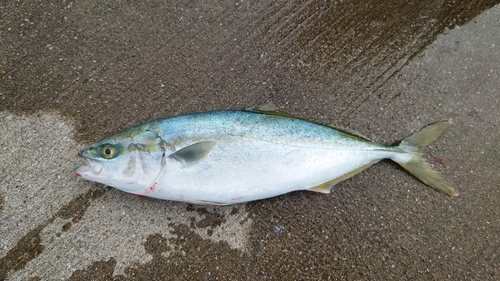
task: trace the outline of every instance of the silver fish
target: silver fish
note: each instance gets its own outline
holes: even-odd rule
[[[329,193],[335,184],[356,174],[384,159],[392,159],[426,184],[442,192],[455,196],[459,194],[421,157],[421,151],[437,139],[452,123],[448,121],[433,124],[391,146],[373,142],[355,133],[293,117],[270,106],[262,106],[239,110],[225,110],[177,116],[153,121],[130,128],[99,141],[82,150],[79,154],[87,164],[75,169],[76,175],[84,179],[105,184],[129,193],[162,199],[194,203],[223,205],[263,199],[298,190],[306,190]]]

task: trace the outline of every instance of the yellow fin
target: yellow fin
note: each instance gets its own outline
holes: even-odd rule
[[[265,104],[263,105],[250,107],[243,109],[246,111],[263,114],[278,116],[283,117],[293,118],[300,119],[287,112],[281,110],[272,104]]]
[[[212,205],[230,205],[230,203],[222,202],[216,202],[204,200],[194,200],[193,203],[201,204]]]
[[[333,126],[327,125],[316,121],[298,117],[293,115],[278,108],[272,104],[264,104],[264,105],[248,107],[243,110],[255,113],[269,115],[296,119],[305,121],[319,125],[328,127],[338,131],[342,136],[346,137],[364,141],[371,142],[370,139],[355,131],[348,129],[340,128]]]
[[[428,163],[423,160],[424,159],[420,157],[405,163],[399,163],[400,165],[427,185],[435,189],[448,195],[454,196],[458,196],[458,192],[451,187],[443,178],[440,174],[431,167]]]
[[[443,121],[427,126],[420,131],[402,140],[397,148],[398,148],[412,156],[410,160],[403,160],[395,158],[393,160],[400,164],[400,165],[427,185],[439,191],[452,196],[457,196],[458,192],[453,189],[442,177],[439,173],[432,168],[430,164],[425,161],[420,152],[427,146],[433,143],[436,139],[440,137],[444,130],[450,126],[453,123],[449,121]]]
[[[207,156],[207,155],[216,143],[211,141],[207,141],[203,142],[199,142],[181,149],[169,156],[171,158],[175,159],[179,161],[183,164],[183,168],[191,166],[195,164],[202,159]]]
[[[322,193],[327,194],[331,192],[331,188],[337,183],[339,182],[338,178],[334,178],[336,179],[331,180],[315,186],[311,188],[310,188],[306,190]]]
[[[369,163],[351,171],[339,177],[307,189],[307,190],[316,192],[325,193],[330,193],[333,186],[339,182],[344,180],[362,171],[378,162],[379,161],[374,161]]]

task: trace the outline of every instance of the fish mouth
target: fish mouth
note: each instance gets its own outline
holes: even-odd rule
[[[74,171],[77,176],[80,177],[84,178],[89,175],[98,175],[102,172],[103,164],[97,161],[88,158],[84,156],[80,153],[78,153],[78,156],[82,158],[84,161],[86,165],[81,166],[76,168]]]

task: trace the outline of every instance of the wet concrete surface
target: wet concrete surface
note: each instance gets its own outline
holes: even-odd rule
[[[499,1],[366,1],[359,5],[349,1],[230,2],[200,1],[98,2],[37,1],[0,3],[0,280],[329,280],[500,280],[500,215],[500,178],[496,168],[499,157],[500,11]],[[380,142],[393,143],[432,122],[451,119],[455,123],[439,141],[426,150],[427,159],[457,188],[461,196],[454,198],[436,193],[390,162],[381,163],[339,184],[330,195],[297,192],[266,200],[225,207],[210,207],[140,198],[75,178],[71,170],[81,164],[75,153],[99,138],[141,122],[176,114],[224,108],[240,108],[269,102],[298,116],[359,131],[363,135]]]

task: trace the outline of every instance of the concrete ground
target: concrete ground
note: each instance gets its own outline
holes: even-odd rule
[[[0,280],[458,280],[500,280],[500,176],[497,168],[500,157],[500,8],[499,1],[364,1],[362,6],[351,1],[326,2],[318,1],[204,1],[26,1],[4,1],[0,6]],[[76,178],[72,170],[82,162],[76,155],[79,150],[104,136],[142,122],[172,115],[223,108],[240,108],[269,102],[297,116],[354,130],[376,141],[390,144],[433,122],[451,119],[454,123],[437,142],[424,152],[428,160],[461,194],[454,198],[433,191],[389,160],[376,165],[337,186],[330,195],[299,191],[270,199],[224,207],[211,207],[141,198]]]

